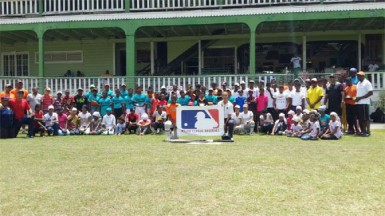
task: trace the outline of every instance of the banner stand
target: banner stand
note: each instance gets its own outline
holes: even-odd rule
[[[231,142],[231,143],[235,141],[231,140],[224,140],[220,139],[214,140],[210,139],[206,140],[191,140],[177,139],[173,139],[168,142],[172,143],[176,143],[189,144],[210,144],[217,145],[219,144]]]

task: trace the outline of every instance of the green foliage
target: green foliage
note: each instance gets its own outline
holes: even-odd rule
[[[379,94],[378,99],[376,102],[374,102],[376,108],[380,108],[383,111],[385,111],[385,91],[381,91]]]

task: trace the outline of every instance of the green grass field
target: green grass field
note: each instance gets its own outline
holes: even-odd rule
[[[105,137],[101,136],[50,137],[30,139],[0,140],[0,215],[254,215],[258,214],[267,215],[385,215],[385,130],[375,130],[370,138],[346,137],[339,141],[312,141],[304,142],[294,138],[263,136],[235,136],[236,143],[217,145],[196,145],[163,143],[163,136],[150,135],[142,138],[135,135]]]

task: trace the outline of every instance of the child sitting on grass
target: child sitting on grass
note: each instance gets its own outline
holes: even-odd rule
[[[317,113],[312,113],[310,117],[310,119],[311,123],[309,128],[303,131],[303,133],[300,138],[303,140],[317,140],[320,132],[319,114]]]
[[[115,133],[117,135],[119,135],[124,134],[124,133],[126,129],[125,119],[123,117],[119,117],[118,119],[118,123],[116,124]]]
[[[151,127],[150,129],[151,121],[152,120],[148,119],[148,115],[144,113],[141,117],[141,119],[138,123],[138,128],[139,134],[137,135],[144,136],[142,135],[147,134],[151,133]]]
[[[300,121],[301,121],[299,117],[295,116],[296,117],[293,117],[292,121],[293,123],[291,125],[290,130],[289,128],[286,132],[286,135],[289,137],[299,137],[301,133],[302,129],[302,127],[300,123]]]
[[[70,114],[67,119],[67,130],[68,130],[70,135],[78,135],[79,133],[78,124],[79,126],[79,118],[77,114],[77,108],[73,107],[70,113]]]
[[[102,133],[104,135],[113,135],[114,133],[116,121],[115,117],[112,113],[112,109],[110,107],[106,109],[106,115],[103,116],[102,125],[102,126],[104,130]]]
[[[40,104],[36,104],[35,108],[34,117],[34,134],[40,133],[40,136],[43,137],[45,133],[46,129],[47,130],[43,124],[43,114],[44,116],[42,109],[41,111],[41,106]]]
[[[271,135],[283,135],[287,128],[287,120],[285,119],[285,115],[284,113],[280,113],[279,115],[279,119],[275,121],[274,127],[272,131]]]
[[[330,140],[337,140],[341,138],[342,136],[341,123],[337,113],[333,112],[331,113],[330,114],[330,120],[328,129],[325,132],[321,137],[321,139]]]
[[[92,118],[89,126],[85,133],[87,135],[97,135],[101,134],[101,123],[102,121],[101,116],[99,112],[95,111],[92,115]]]

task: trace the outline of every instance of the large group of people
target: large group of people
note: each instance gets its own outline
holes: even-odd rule
[[[229,87],[225,81],[219,86],[214,82],[208,87],[199,84],[189,85],[184,89],[174,85],[171,91],[162,85],[160,92],[154,92],[153,88],[143,89],[139,86],[127,89],[125,83],[117,89],[111,89],[109,84],[105,84],[104,89],[100,92],[92,84],[87,92],[79,88],[76,95],[71,95],[71,91],[65,90],[64,94],[60,91],[53,96],[50,87],[45,87],[43,96],[39,92],[39,87],[33,87],[31,93],[24,89],[22,80],[18,80],[15,87],[9,84],[5,85],[5,90],[0,95],[0,138],[16,138],[20,131],[27,134],[27,139],[37,136],[100,135],[111,135],[134,134],[141,135],[166,133],[168,138],[177,137],[176,131],[177,119],[176,111],[178,106],[208,106],[217,105],[224,110],[224,132],[223,139],[233,139],[233,134],[245,134],[250,135],[255,133],[296,137],[306,140],[329,139],[339,139],[345,134],[354,134],[360,136],[370,136],[369,108],[370,98],[373,93],[373,88],[371,84],[365,77],[365,73],[352,67],[346,76],[330,74],[327,78],[301,80],[297,79],[287,82],[272,79],[266,80],[256,80],[250,79],[246,84],[243,80]]]

